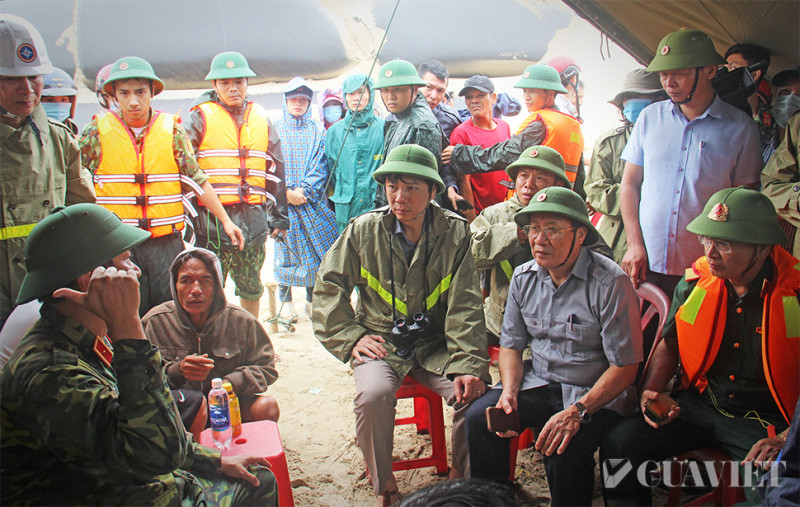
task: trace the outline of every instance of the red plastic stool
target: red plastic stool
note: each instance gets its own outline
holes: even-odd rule
[[[432,445],[432,455],[427,457],[392,462],[394,471],[406,470],[433,466],[440,475],[448,471],[447,449],[445,438],[442,398],[436,393],[407,376],[396,393],[396,399],[414,398],[414,416],[395,419],[395,425],[416,424],[418,433],[426,431],[430,432]]]
[[[288,471],[288,467],[280,435],[276,423],[271,421],[256,421],[242,424],[242,433],[232,439],[230,448],[222,451],[222,455],[246,455],[263,456],[269,462],[277,484],[280,506],[294,506],[292,490]],[[199,444],[213,448],[215,447],[211,429],[209,427],[200,434]]]
[[[490,360],[490,364],[493,366],[497,366],[499,359],[499,353],[500,349],[499,345],[488,345],[488,352]]]
[[[531,428],[526,428],[519,436],[512,438],[510,442],[509,465],[509,479],[512,483],[515,479],[515,472],[518,450],[527,448],[533,443],[534,437],[533,432]]]

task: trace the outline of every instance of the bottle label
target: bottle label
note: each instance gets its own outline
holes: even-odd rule
[[[214,431],[226,431],[230,426],[230,421],[228,405],[226,404],[215,405],[217,404],[209,406],[210,423],[211,427]]]

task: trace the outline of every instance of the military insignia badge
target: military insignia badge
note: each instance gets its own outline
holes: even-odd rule
[[[523,78],[528,78],[530,76],[530,72],[526,72],[523,74]]]
[[[546,193],[542,193],[537,197],[537,201],[540,202],[545,201],[547,197],[547,195]]]
[[[669,46],[666,45],[661,48],[661,54],[664,55],[668,54],[668,53],[670,50]]]
[[[129,66],[128,65],[126,62],[124,62],[119,65],[119,70],[127,70]]]
[[[235,62],[228,60],[226,63],[227,68],[233,68],[235,64],[233,63]]]
[[[98,357],[107,367],[111,367],[111,361],[113,358],[113,350],[109,339],[106,334],[102,337],[96,334],[93,350]]]
[[[708,218],[714,221],[721,222],[726,222],[728,219],[729,209],[727,205],[723,203],[717,203],[708,214]]]
[[[392,76],[393,73],[392,70],[386,70],[385,73],[385,75],[387,78]]]
[[[17,55],[20,60],[25,63],[29,63],[33,62],[36,58],[37,53],[33,45],[29,43],[23,43],[18,46],[17,51]]]

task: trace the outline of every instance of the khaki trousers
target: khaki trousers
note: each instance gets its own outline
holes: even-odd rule
[[[356,415],[356,431],[357,439],[365,460],[376,495],[382,494],[392,477],[392,457],[394,426],[397,400],[395,394],[403,380],[384,360],[365,358],[365,362],[353,364],[356,389],[356,396],[354,402],[354,411]],[[416,381],[437,393],[451,406],[455,408],[451,443],[453,467],[466,475],[468,464],[468,457],[464,416],[469,405],[456,403],[453,382],[444,376],[434,374],[417,366],[408,373]]]

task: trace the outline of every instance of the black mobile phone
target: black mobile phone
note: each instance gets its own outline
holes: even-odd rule
[[[647,400],[645,403],[645,408],[644,412],[647,417],[654,422],[659,423],[668,418],[672,406],[678,404],[670,396],[665,393],[660,393],[656,399],[652,400]]]
[[[506,414],[502,407],[487,407],[486,411],[487,427],[490,432],[502,433],[508,431],[520,432],[520,423],[518,411],[513,411],[509,414]]]

